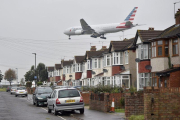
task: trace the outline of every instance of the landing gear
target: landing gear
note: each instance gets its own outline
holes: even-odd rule
[[[96,38],[98,37],[94,35],[90,35],[92,36],[91,37]]]
[[[100,38],[102,39],[106,39],[106,37],[104,37],[104,33]]]
[[[69,34],[69,41],[71,39]]]

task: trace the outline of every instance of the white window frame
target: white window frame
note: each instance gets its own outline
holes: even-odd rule
[[[151,86],[151,84],[152,78],[151,73],[139,73],[139,89],[143,89],[143,87],[147,86]],[[146,83],[149,82],[148,84]],[[147,78],[146,76],[147,74]]]
[[[91,70],[91,66],[90,68],[91,64],[90,66],[90,60],[87,60],[87,69],[90,70]]]
[[[128,51],[126,51],[124,52],[125,58],[125,64],[129,64],[129,59],[128,58],[129,54],[128,56]]]
[[[149,44],[142,44],[138,45],[138,58],[142,60],[145,59],[149,59],[149,51],[148,53],[149,49]]]
[[[106,55],[106,66],[111,66],[111,55]],[[109,60],[109,62],[108,61]],[[109,63],[109,64],[108,64]]]

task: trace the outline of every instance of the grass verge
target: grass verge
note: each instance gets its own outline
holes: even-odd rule
[[[125,113],[125,109],[115,109],[115,112],[120,113]]]
[[[6,92],[6,88],[0,88],[0,92]]]

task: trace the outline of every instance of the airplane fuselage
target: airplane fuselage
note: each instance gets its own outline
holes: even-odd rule
[[[134,26],[130,27],[124,25],[120,25],[120,23],[112,23],[110,24],[105,24],[95,25],[91,25],[91,28],[95,30],[97,33],[102,35],[103,34],[109,33],[113,33],[126,30],[131,28]],[[69,36],[76,35],[84,35],[93,34],[89,32],[90,33],[86,32],[83,32],[83,30],[81,26],[74,26],[76,27],[71,27],[65,30],[64,33],[67,35],[71,35]]]

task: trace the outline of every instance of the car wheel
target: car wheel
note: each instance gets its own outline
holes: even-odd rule
[[[38,101],[36,101],[36,105],[38,108],[39,104]]]
[[[50,110],[48,106],[48,113],[51,113],[51,108]]]
[[[12,96],[12,93],[11,94]]]
[[[54,106],[54,115],[58,115],[58,113],[55,108]]]
[[[14,96],[17,97],[17,95]]]
[[[35,105],[34,99],[33,101],[33,105]]]
[[[80,109],[80,114],[84,114],[84,108],[82,109]]]

